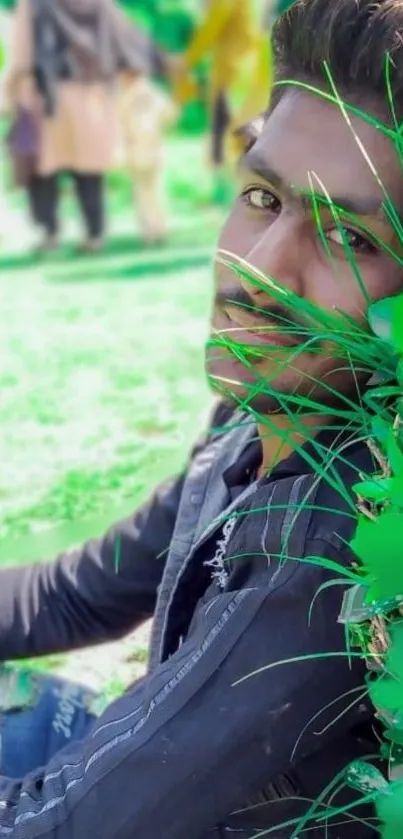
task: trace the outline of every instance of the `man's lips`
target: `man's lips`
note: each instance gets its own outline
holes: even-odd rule
[[[298,336],[285,333],[280,330],[277,323],[272,325],[266,322],[260,322],[255,319],[246,317],[242,313],[242,317],[231,315],[227,308],[220,311],[220,324],[216,327],[217,331],[224,339],[227,338],[229,342],[233,342],[249,346],[258,346],[267,345],[281,347],[294,348],[300,345],[301,341]]]

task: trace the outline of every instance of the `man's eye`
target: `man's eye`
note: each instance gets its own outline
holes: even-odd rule
[[[342,227],[338,228],[332,228],[327,234],[327,238],[331,240],[334,243],[342,247],[346,244],[354,251],[364,253],[377,253],[378,250],[372,242],[361,234],[354,230],[346,227]]]
[[[281,209],[281,203],[277,197],[270,191],[263,188],[254,187],[248,189],[243,192],[242,197],[246,204],[250,207],[258,209],[269,210],[275,213],[279,213]]]

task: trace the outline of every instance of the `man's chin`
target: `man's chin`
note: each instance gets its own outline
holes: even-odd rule
[[[209,385],[214,392],[220,395],[224,401],[242,410],[265,414],[269,414],[281,412],[281,392],[277,396],[275,391],[268,393],[264,391],[264,385],[254,371],[235,359],[212,360],[207,353],[206,362],[206,374]]]
[[[346,415],[351,413],[351,402],[357,401],[357,381],[353,380],[348,383],[343,382],[344,387],[339,392],[338,383],[328,376],[329,388],[324,388],[320,379],[313,385],[311,380],[306,380],[301,370],[299,375],[294,371],[294,376],[286,375],[291,371],[280,370],[277,379],[272,369],[270,374],[265,363],[260,371],[258,364],[246,366],[244,362],[228,353],[224,353],[218,359],[216,351],[213,353],[207,349],[206,358],[206,373],[210,387],[226,401],[243,410],[264,415],[279,413],[293,414],[297,409],[298,415],[327,413],[333,409],[346,410]],[[306,397],[300,401],[297,397]]]
[[[235,408],[243,411],[265,415],[284,412],[281,405],[281,400],[276,398],[274,394],[253,393],[249,390],[239,385],[231,386],[214,377],[208,376],[208,381],[211,389],[221,397],[223,401]]]

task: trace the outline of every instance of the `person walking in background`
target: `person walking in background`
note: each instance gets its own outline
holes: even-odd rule
[[[225,204],[229,196],[228,162],[226,140],[230,130],[238,127],[237,113],[243,111],[246,97],[253,101],[254,115],[267,104],[262,97],[262,91],[268,89],[269,82],[264,73],[269,74],[269,65],[265,68],[263,62],[257,60],[261,50],[263,37],[267,49],[267,41],[262,25],[261,5],[254,0],[207,0],[205,13],[184,55],[172,57],[172,69],[176,78],[176,96],[181,101],[187,101],[195,92],[190,80],[192,72],[199,62],[206,57],[211,57],[209,101],[211,116],[211,159],[214,175],[213,202]]]
[[[138,216],[141,235],[146,244],[158,244],[163,242],[168,232],[168,221],[164,204],[164,131],[173,124],[178,114],[178,109],[171,97],[150,78],[145,75],[126,70],[122,75],[119,100],[123,148],[123,164],[130,174],[133,185],[133,197]]]
[[[59,229],[58,213],[60,178],[61,173],[69,173],[74,180],[77,198],[84,221],[86,234],[82,249],[86,252],[96,252],[101,248],[105,230],[104,175],[114,164],[117,138],[117,110],[116,83],[119,72],[124,68],[143,71],[155,69],[161,58],[147,37],[129,22],[112,0],[18,0],[15,16],[7,89],[9,101],[14,115],[15,135],[21,118],[20,79],[29,75],[33,81],[32,111],[36,112],[39,104],[41,111],[41,128],[36,167],[26,180],[32,217],[45,233],[40,249],[44,251],[54,250],[58,245]]]

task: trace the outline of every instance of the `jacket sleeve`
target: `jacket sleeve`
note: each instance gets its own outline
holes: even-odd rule
[[[308,610],[319,587],[329,578],[321,567],[288,561],[275,573],[263,566],[251,576],[244,561],[225,591],[199,603],[186,642],[140,684],[114,703],[98,721],[89,737],[56,757],[47,767],[19,782],[3,780],[0,795],[0,834],[14,839],[63,838],[92,834],[101,839],[157,839],[198,839],[269,781],[288,768],[296,747],[295,761],[327,744],[352,726],[351,693],[363,682],[362,662],[347,661],[342,630],[337,621],[341,601],[340,587],[328,587],[316,601],[311,617]]]
[[[195,33],[185,55],[186,64],[190,68],[194,67],[215,45],[218,38],[231,16],[233,9],[233,0],[216,0],[216,2],[212,3],[205,19]]]
[[[163,484],[150,500],[132,516],[112,527],[102,539],[90,541],[81,547],[58,557],[55,561],[2,569],[0,573],[0,660],[37,656],[63,651],[118,638],[152,616],[158,587],[164,567],[166,553],[172,534],[183,483],[183,477]]]
[[[157,594],[178,510],[184,479],[184,475],[162,484],[150,500],[129,518],[115,525],[103,538],[91,541],[76,550],[63,554],[52,563],[36,563],[29,566],[4,568],[0,572],[0,661],[51,654],[116,639],[153,615]],[[219,401],[212,412],[208,429],[195,446],[190,456],[190,461],[207,444],[210,431],[225,425],[233,412]]]

